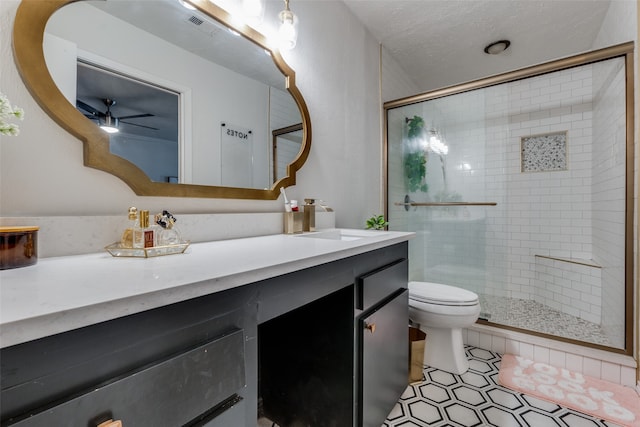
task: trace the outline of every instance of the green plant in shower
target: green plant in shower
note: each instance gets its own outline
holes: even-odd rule
[[[428,192],[428,186],[424,179],[426,175],[426,168],[427,156],[425,152],[418,151],[414,152],[408,153],[404,155],[404,165],[405,175],[407,179],[407,184],[409,192],[415,192],[417,191]]]
[[[427,152],[422,149],[418,148],[413,151],[405,153],[403,160],[404,170],[408,192],[415,192],[417,191],[428,192],[428,186],[425,181],[427,157]],[[407,137],[411,140],[424,136],[424,128],[425,124],[424,119],[419,116],[415,115],[411,119],[407,119],[408,128]]]
[[[411,139],[419,136],[422,134],[425,124],[424,119],[416,115],[412,118],[407,120],[408,126],[408,137]]]

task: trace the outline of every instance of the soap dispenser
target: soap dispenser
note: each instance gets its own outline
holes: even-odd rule
[[[305,203],[303,207],[304,216],[303,219],[303,231],[315,231],[315,199],[305,198]]]

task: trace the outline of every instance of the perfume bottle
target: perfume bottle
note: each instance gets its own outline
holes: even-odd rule
[[[128,214],[128,222],[122,235],[121,240],[121,246],[125,248],[133,248],[134,234],[134,229],[136,228],[138,221],[138,217],[137,208],[130,206]]]
[[[182,243],[181,237],[175,225],[177,219],[168,211],[164,210],[162,213],[155,216],[155,221],[159,226],[157,241],[158,246],[176,245]]]
[[[149,219],[149,211],[145,210],[141,210],[139,214],[139,221],[134,231],[134,248],[148,248],[156,246],[156,231],[155,226],[150,226]]]

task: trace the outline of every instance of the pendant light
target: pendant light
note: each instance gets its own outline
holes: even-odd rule
[[[284,0],[285,4],[285,9],[279,13],[280,26],[278,36],[279,34],[279,40],[280,48],[289,50],[293,49],[296,45],[298,33],[297,28],[297,16],[289,9],[289,0]]]

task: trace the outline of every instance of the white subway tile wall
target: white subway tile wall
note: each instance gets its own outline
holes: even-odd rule
[[[538,302],[561,312],[569,314],[596,324],[600,324],[602,315],[601,268],[597,265],[588,265],[578,264],[570,259],[553,259],[542,257],[535,257],[535,273],[536,285],[534,295],[534,299]],[[584,262],[588,260],[575,260]]]
[[[504,245],[504,259],[488,267],[495,282],[487,284],[485,291],[489,294],[545,302],[554,299],[541,297],[545,290],[536,277],[536,255],[552,255],[560,257],[591,259],[591,154],[592,66],[585,66],[507,84],[505,90],[509,99],[507,112],[500,109],[490,110],[494,105],[488,105],[488,115],[506,114],[508,122],[493,130],[485,154],[493,168],[487,170],[487,180],[494,184],[487,191],[487,198],[497,200],[496,215],[492,211],[487,221],[488,232],[494,235],[486,238],[492,249]],[[567,131],[568,171],[521,173],[520,137]],[[580,293],[569,288],[556,293],[563,296],[565,304],[574,298],[580,299]],[[563,279],[563,273],[559,272],[558,279]],[[551,285],[562,286],[552,281]],[[506,151],[506,157],[499,151]]]

